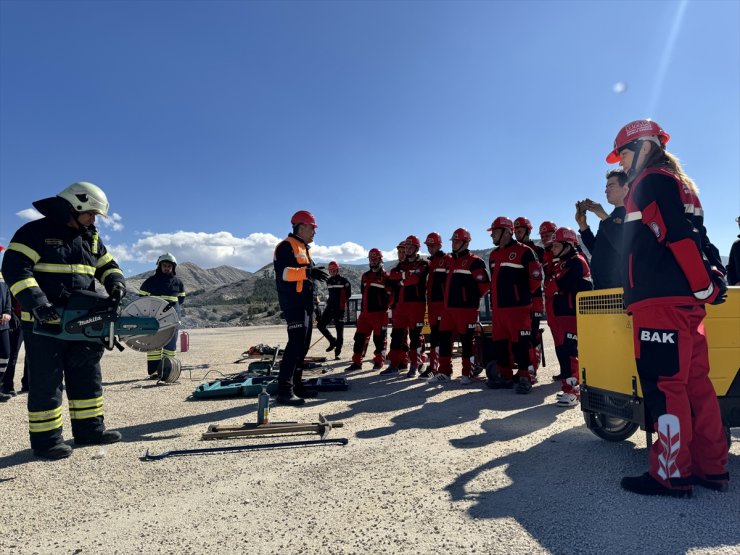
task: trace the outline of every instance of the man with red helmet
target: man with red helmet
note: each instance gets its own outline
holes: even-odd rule
[[[291,217],[292,233],[278,244],[274,252],[274,269],[279,302],[283,317],[287,323],[288,339],[279,368],[277,403],[299,406],[305,403],[304,397],[310,397],[313,393],[305,389],[301,381],[302,370],[297,370],[297,366],[303,366],[304,359],[310,345],[313,323],[315,281],[326,281],[330,275],[321,267],[316,267],[309,254],[310,244],[313,240],[317,226],[314,216],[308,211],[300,210]]]
[[[382,253],[378,248],[373,248],[369,251],[368,258],[370,269],[361,276],[362,308],[356,324],[356,332],[354,336],[352,363],[345,371],[361,370],[363,354],[371,335],[375,346],[373,361],[373,369],[381,369],[385,360],[389,304],[392,294],[392,288],[382,264]]]
[[[560,375],[565,377],[562,380],[562,391],[557,400],[557,405],[569,407],[576,406],[580,400],[578,354],[578,344],[576,320],[576,296],[578,292],[593,290],[593,285],[589,266],[585,258],[577,249],[578,239],[575,231],[569,228],[559,228],[555,233],[552,247],[553,255],[560,260],[553,277],[556,288],[553,300],[553,310],[552,319],[556,321],[555,349],[560,367]]]
[[[393,328],[391,334],[391,343],[389,355],[390,365],[380,373],[386,375],[398,374],[403,352],[403,345],[407,332],[410,339],[409,352],[410,364],[407,378],[416,376],[420,360],[420,352],[423,347],[421,343],[421,333],[424,323],[424,318],[426,310],[426,293],[429,268],[428,262],[419,256],[420,241],[416,236],[410,235],[404,243],[405,259],[396,266],[389,274],[389,279],[395,283],[398,291],[398,300],[393,311]]]
[[[496,369],[487,369],[489,387],[495,389],[515,387],[516,394],[530,393],[534,379],[534,368],[530,360],[531,338],[531,319],[532,295],[542,284],[542,269],[533,249],[515,240],[513,223],[508,217],[497,217],[489,229],[494,244],[497,248],[490,253],[489,262],[491,282],[492,330],[492,342],[496,360]],[[517,375],[513,376],[513,366],[509,354],[511,350],[517,365]]]
[[[444,309],[445,292],[450,256],[444,253],[442,249],[442,239],[439,233],[431,232],[424,241],[430,255],[429,262],[429,277],[427,281],[427,316],[431,332],[430,337],[429,365],[427,369],[420,373],[420,377],[428,377],[439,370],[439,327]]]
[[[329,342],[329,346],[325,352],[335,351],[335,359],[339,359],[343,344],[344,317],[348,300],[351,296],[351,284],[345,277],[340,275],[340,265],[335,261],[331,261],[328,266],[328,270],[330,276],[327,281],[328,297],[325,308],[321,315],[317,324],[318,330],[326,337]],[[327,325],[333,320],[337,336],[334,338],[327,328]]]
[[[408,355],[409,347],[408,333],[406,331],[402,342],[400,362],[398,368],[400,370],[408,369],[409,357]],[[389,319],[390,326],[393,327],[393,320],[392,315],[400,295],[400,289],[398,281],[391,281],[392,293],[390,308],[391,315]],[[406,259],[405,248],[405,240],[401,240],[396,247],[398,264],[400,264]]]
[[[554,281],[554,276],[559,260],[553,254],[552,249],[552,245],[557,226],[553,221],[543,221],[539,227],[539,234],[544,250],[542,262],[543,276],[543,292],[545,308],[545,317],[553,339],[557,336],[556,321],[554,317],[553,302],[554,297],[557,287]],[[561,376],[553,376],[553,381],[561,379]]]
[[[462,349],[462,384],[472,383],[473,351],[473,337],[479,314],[480,299],[490,290],[490,282],[485,263],[481,258],[470,252],[468,248],[471,240],[471,233],[466,228],[458,228],[451,236],[452,251],[449,257],[449,273],[445,284],[444,305],[439,334],[439,371],[430,378],[430,382],[437,383],[449,382],[452,374],[452,366],[451,361],[453,340],[455,333],[459,337]]]
[[[710,266],[700,233],[696,231],[684,203],[687,190],[698,199],[696,185],[684,172],[677,158],[664,149],[670,137],[655,121],[639,120],[627,124],[618,133],[606,162],[620,164],[630,178],[630,190],[625,200],[622,273],[625,305],[632,316],[636,364],[647,408],[659,440],[651,446],[649,472],[640,476],[622,478],[621,487],[629,491],[646,495],[690,496],[694,484],[718,491],[726,491],[728,487],[728,449],[716,394],[709,378],[708,348],[704,329],[705,305],[723,303],[727,288],[722,268]]]
[[[532,349],[530,353],[530,358],[536,374],[541,358],[541,352],[543,348],[543,339],[540,330],[540,324],[544,316],[544,297],[542,285],[532,294]],[[543,264],[545,251],[543,247],[537,245],[531,240],[530,236],[533,226],[528,218],[520,216],[514,220],[515,238],[521,243],[531,248],[535,253],[540,264]]]

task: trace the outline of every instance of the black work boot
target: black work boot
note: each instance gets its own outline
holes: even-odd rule
[[[296,371],[294,375],[293,382],[293,391],[296,396],[304,399],[309,398],[315,398],[318,394],[318,390],[311,388],[305,386],[302,380],[302,371]]]
[[[333,351],[336,347],[336,341],[334,338],[330,338],[332,339],[329,339],[329,345],[326,349],[326,351],[327,353]]]
[[[112,430],[105,430],[98,435],[90,437],[77,438],[73,439],[76,445],[97,445],[110,444],[118,442],[122,439],[120,432]]]
[[[41,448],[32,450],[34,456],[49,460],[57,460],[69,457],[74,449],[65,443],[60,442],[50,447],[41,449]]]
[[[635,477],[626,477],[621,480],[621,487],[626,490],[637,494],[655,496],[668,496],[680,498],[692,496],[692,488],[676,489],[668,488],[662,485],[647,472],[642,475]]]
[[[276,403],[292,406],[301,406],[305,404],[305,399],[294,395],[292,383],[280,382],[278,384],[278,392],[276,396]]]
[[[10,399],[14,396],[3,392],[0,392],[0,402],[6,402],[10,400]]]

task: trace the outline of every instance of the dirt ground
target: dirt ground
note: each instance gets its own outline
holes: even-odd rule
[[[646,470],[646,441],[642,432],[621,443],[604,442],[586,429],[580,409],[555,407],[556,386],[549,377],[557,372],[552,344],[547,344],[548,367],[540,370],[540,382],[528,396],[486,389],[484,384],[431,386],[420,379],[381,378],[365,362],[365,370],[350,375],[350,391],[325,393],[302,408],[274,407],[271,420],[315,422],[321,414],[345,426],[331,431],[330,438],[349,438],[348,445],[233,452],[142,461],[145,452],[263,443],[276,440],[231,439],[205,442],[199,438],[211,423],[237,424],[256,421],[256,399],[241,397],[194,401],[189,396],[199,383],[244,370],[247,365],[233,363],[250,345],[286,343],[283,326],[190,331],[190,352],[180,354],[184,373],[178,385],[158,386],[145,379],[145,355],[130,350],[105,354],[103,364],[106,425],[123,433],[121,444],[76,448],[71,458],[53,463],[33,458],[28,447],[25,395],[0,405],[3,442],[0,446],[0,553],[105,553],[398,554],[635,553],[738,553],[740,549],[740,487],[734,482],[728,494],[697,489],[692,499],[645,498],[621,491],[619,478]],[[730,460],[730,475],[740,476],[740,430],[734,429]],[[347,346],[341,361],[327,363],[328,375],[343,375],[351,346]],[[323,355],[326,342],[321,340],[310,354]],[[65,408],[65,437],[71,441],[68,416]]]

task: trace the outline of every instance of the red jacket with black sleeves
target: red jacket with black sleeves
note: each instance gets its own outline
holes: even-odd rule
[[[417,256],[415,260],[405,260],[394,267],[389,274],[389,279],[397,284],[399,290],[398,303],[426,303],[426,297],[427,279],[429,271],[429,265],[427,261],[422,258]]]
[[[391,286],[387,274],[381,267],[378,271],[370,270],[361,275],[362,303],[362,312],[387,312],[392,294]]]
[[[444,302],[445,296],[445,288],[448,276],[448,269],[450,262],[450,256],[439,250],[435,255],[431,256],[428,262],[429,266],[429,276],[427,282],[427,303],[440,303]]]
[[[625,199],[624,254],[622,273],[625,306],[630,309],[636,305],[654,305],[665,304],[692,305],[703,304],[714,300],[707,292],[711,283],[708,266],[702,256],[701,247],[701,238],[686,213],[684,202],[684,187],[673,174],[661,168],[647,168],[635,179]]]
[[[490,282],[485,263],[481,258],[467,250],[451,254],[449,264],[449,275],[446,283],[445,298],[445,307],[452,309],[479,309],[480,299],[490,290]]]
[[[593,283],[588,263],[583,255],[571,249],[570,253],[560,257],[554,278],[557,289],[554,295],[553,306],[554,316],[576,316],[576,296],[578,292],[593,290]]]
[[[506,247],[501,246],[490,252],[489,263],[491,279],[491,302],[493,308],[506,308],[526,306],[532,306],[532,294],[542,285],[542,268],[533,250],[527,246],[513,239]]]

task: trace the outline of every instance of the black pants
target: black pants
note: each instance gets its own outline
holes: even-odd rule
[[[104,350],[102,343],[82,341],[66,341],[33,333],[31,327],[24,325],[23,329],[25,338],[29,385],[28,404],[30,441],[32,449],[47,449],[62,441],[62,383],[65,382],[74,439],[81,440],[94,440],[105,430],[102,403],[102,379],[100,363]]]
[[[20,349],[23,342],[23,333],[21,327],[19,326],[9,330],[9,346],[10,350],[8,358],[7,366],[0,385],[0,389],[4,391],[14,390],[14,384],[15,370]],[[26,366],[24,366],[23,376],[21,380],[21,389],[26,390],[28,389]]]
[[[340,352],[343,345],[343,334],[344,326],[343,315],[340,311],[331,309],[327,307],[321,315],[317,324],[317,328],[330,343],[334,342],[336,351]],[[327,326],[332,320],[334,324],[336,333],[336,338],[328,331]]]
[[[310,346],[313,325],[311,309],[295,308],[283,311],[283,316],[287,323],[288,341],[284,350],[278,376],[278,382],[284,386],[293,383],[293,379],[298,365],[303,365],[306,354]]]

